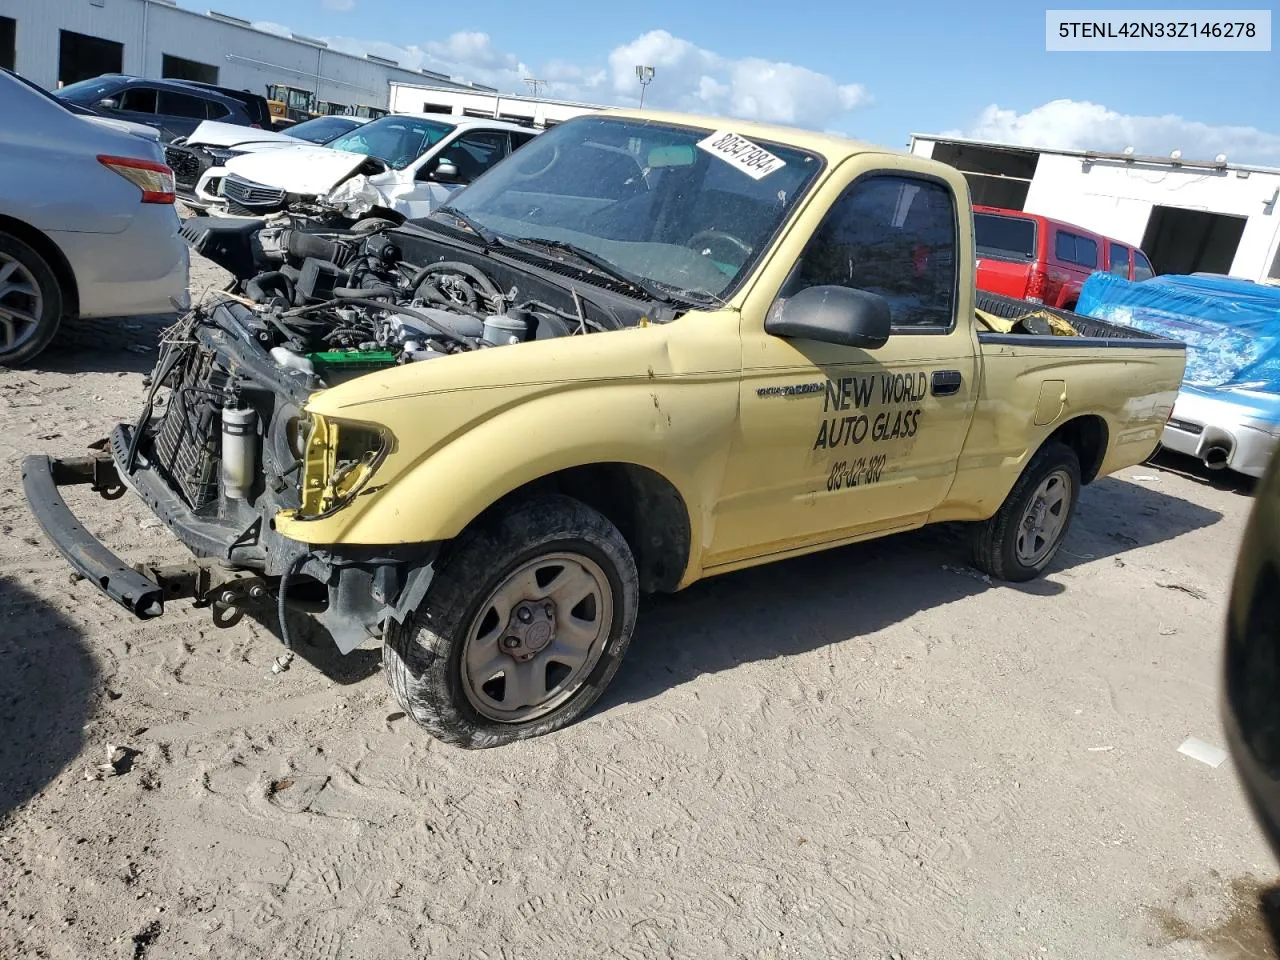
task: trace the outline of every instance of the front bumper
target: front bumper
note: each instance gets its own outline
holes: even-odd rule
[[[102,455],[66,460],[56,460],[44,455],[27,456],[22,463],[22,476],[25,495],[33,514],[47,537],[78,573],[94,584],[105,594],[140,618],[147,619],[163,614],[164,591],[159,584],[127,565],[86,530],[73,515],[58,491],[59,486],[89,484],[96,492],[107,493],[123,487],[111,458]]]

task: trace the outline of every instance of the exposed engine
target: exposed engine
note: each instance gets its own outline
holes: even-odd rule
[[[517,269],[499,269],[467,249],[453,250],[397,230],[308,232],[297,229],[292,218],[282,217],[265,223],[206,222],[201,236],[187,235],[196,249],[227,267],[241,279],[222,294],[248,307],[240,322],[279,366],[313,376],[326,386],[378,368],[539,339],[567,336],[631,325],[595,288],[585,295],[573,285],[532,279]],[[413,246],[414,259],[406,257],[405,242]]]

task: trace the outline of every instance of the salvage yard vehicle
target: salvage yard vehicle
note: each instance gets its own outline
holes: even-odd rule
[[[173,172],[165,165],[155,129],[72,110],[44,90],[6,70],[0,69],[0,256],[0,366],[30,362],[50,344],[65,317],[89,318],[171,313],[187,307],[188,253],[174,206]]]
[[[326,143],[366,123],[363,119],[346,116],[323,116],[287,126],[283,132],[253,129],[214,121],[204,121],[187,137],[180,137],[165,146],[166,161],[174,171],[177,196],[189,206],[202,210],[208,203],[194,192],[202,178],[214,185],[225,172],[221,166],[231,158],[245,154],[296,145],[301,142],[316,144]]]
[[[151,126],[160,131],[161,139],[166,142],[191,133],[201,122],[212,120],[248,127],[260,128],[270,124],[270,114],[264,97],[246,92],[192,81],[168,79],[157,80],[118,74],[110,74],[68,85],[55,91],[54,96],[103,116]]]
[[[195,189],[196,198],[211,214],[227,216],[263,216],[288,210],[336,225],[347,225],[372,216],[396,222],[423,217],[462,187],[536,136],[536,132],[505,121],[467,119],[445,120],[433,115],[395,114],[371,121],[319,147],[303,145],[228,159],[221,167],[205,171]]]
[[[1181,344],[1098,322],[1081,335],[1045,335],[1034,321],[975,313],[972,221],[963,174],[938,162],[800,130],[684,115],[609,111],[558,124],[423,220],[369,233],[296,229],[284,221],[191,219],[183,229],[195,248],[242,278],[239,288],[192,312],[167,338],[141,412],[82,459],[27,458],[22,469],[28,503],[50,539],[87,580],[141,617],[158,617],[174,597],[239,608],[273,596],[287,643],[290,604],[309,611],[343,652],[381,641],[385,677],[408,715],[438,738],[467,747],[493,746],[559,729],[584,713],[614,676],[631,639],[641,593],[677,591],[709,576],[945,521],[971,522],[974,563],[997,578],[1021,582],[1041,574],[1060,548],[1084,484],[1142,460],[1153,450],[1183,375]],[[71,517],[58,487],[132,488],[199,559],[175,566],[130,568]]]
[[[1142,250],[1075,225],[1024,211],[975,205],[974,210],[977,262],[977,288],[981,290],[1072,310],[1076,308],[1084,282],[1097,270],[1129,280],[1141,281],[1155,275],[1151,265]]]

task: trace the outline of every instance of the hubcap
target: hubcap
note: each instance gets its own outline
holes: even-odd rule
[[[1028,566],[1036,566],[1048,556],[1057,544],[1064,531],[1072,497],[1071,480],[1064,470],[1056,470],[1043,480],[1029,504],[1019,525],[1016,543],[1016,553],[1019,561]]]
[[[0,356],[13,352],[34,336],[43,311],[43,295],[32,274],[22,263],[0,251]]]
[[[553,711],[574,695],[597,664],[609,635],[613,614],[612,591],[604,571],[592,559],[576,553],[556,553],[530,560],[506,576],[486,599],[469,628],[462,656],[463,690],[473,708],[491,720],[510,723],[526,722]]]

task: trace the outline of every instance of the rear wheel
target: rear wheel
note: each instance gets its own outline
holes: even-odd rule
[[[604,516],[577,501],[554,495],[512,506],[461,537],[440,564],[420,610],[403,626],[390,624],[384,641],[384,674],[403,709],[438,739],[468,748],[495,746],[551,732],[573,722],[596,701],[616,672],[632,635],[638,603],[638,582],[634,559],[620,533]]]
[[[55,275],[45,259],[27,243],[9,234],[0,232],[0,365],[19,365],[33,358],[45,348],[56,333],[62,317],[63,305],[62,291]]]
[[[1069,446],[1050,440],[1034,455],[997,513],[976,527],[973,542],[975,564],[989,575],[1005,581],[1024,582],[1039,576],[1055,557],[1069,528],[1081,487],[1081,474],[1078,456]]]

